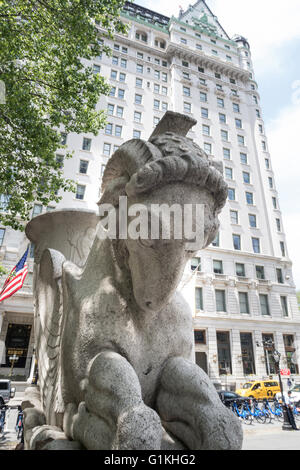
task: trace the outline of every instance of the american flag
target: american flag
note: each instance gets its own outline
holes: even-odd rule
[[[11,296],[22,287],[28,272],[28,268],[26,264],[25,265],[28,254],[29,248],[29,245],[23,256],[12,270],[9,275],[5,282],[1,292],[0,293],[0,301],[4,300]]]

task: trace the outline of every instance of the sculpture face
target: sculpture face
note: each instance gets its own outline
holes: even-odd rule
[[[128,238],[125,242],[129,255],[128,262],[132,280],[134,297],[139,307],[144,311],[159,311],[172,297],[181,278],[186,264],[196,253],[208,244],[215,238],[218,223],[214,211],[214,201],[212,196],[206,191],[194,186],[190,186],[180,183],[172,183],[157,189],[150,194],[144,194],[134,198],[128,198],[129,213],[134,204],[147,208],[148,219],[144,218],[148,223],[147,231],[148,237],[141,235],[138,239]],[[160,225],[159,237],[155,239],[151,238],[151,224],[159,218],[153,212],[153,208],[162,205],[162,201],[166,208],[177,207],[181,211],[180,224],[175,224],[173,216],[170,218],[169,239],[166,238],[167,231],[165,226]],[[187,238],[185,231],[185,223],[190,226],[196,236]],[[193,207],[191,223],[187,218],[184,209]],[[203,207],[203,217],[197,217],[196,206]],[[129,217],[129,227],[134,217]],[[177,230],[181,228],[181,235]],[[178,223],[178,211],[176,215]]]

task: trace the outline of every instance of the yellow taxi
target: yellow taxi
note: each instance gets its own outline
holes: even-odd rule
[[[268,380],[266,381],[258,381],[246,382],[241,388],[236,390],[235,393],[239,394],[240,396],[254,398],[258,400],[261,399],[274,397],[280,390],[279,382],[272,380]]]

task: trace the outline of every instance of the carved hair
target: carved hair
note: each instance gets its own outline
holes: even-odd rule
[[[102,187],[102,196],[98,204],[109,203],[117,207],[120,195],[132,195],[149,192],[168,183],[181,182],[190,185],[196,185],[211,192],[215,200],[215,210],[218,214],[225,204],[227,197],[227,186],[222,176],[222,163],[211,160],[201,148],[184,136],[169,132],[163,134],[151,136],[148,142],[137,139],[130,140],[121,146],[113,155],[107,165],[103,176]]]

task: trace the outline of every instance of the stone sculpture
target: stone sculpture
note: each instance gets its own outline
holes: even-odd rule
[[[29,387],[23,407],[25,411],[25,447],[31,449],[45,449],[70,448],[131,450],[154,449],[240,449],[242,444],[242,432],[238,420],[222,403],[207,375],[193,361],[193,338],[192,316],[188,306],[177,290],[185,265],[195,253],[186,249],[186,239],[175,239],[173,231],[169,240],[120,238],[120,231],[115,239],[103,238],[103,221],[86,212],[65,210],[36,217],[27,225],[26,234],[37,246],[34,277],[36,350],[39,367],[39,388]],[[204,233],[202,245],[195,250],[208,246],[215,237],[219,226],[218,215],[226,201],[227,187],[222,177],[220,164],[211,159],[185,135],[196,121],[180,114],[167,112],[147,142],[135,139],[123,144],[109,160],[103,178],[101,204],[110,204],[118,214],[120,197],[127,197],[128,208],[137,203],[147,207],[154,204],[204,204]],[[87,250],[74,250],[74,242],[70,241],[70,232],[78,242],[77,229],[90,241],[92,232],[95,236],[87,256]],[[86,246],[81,237],[78,247]],[[53,235],[57,227],[60,237]]]

